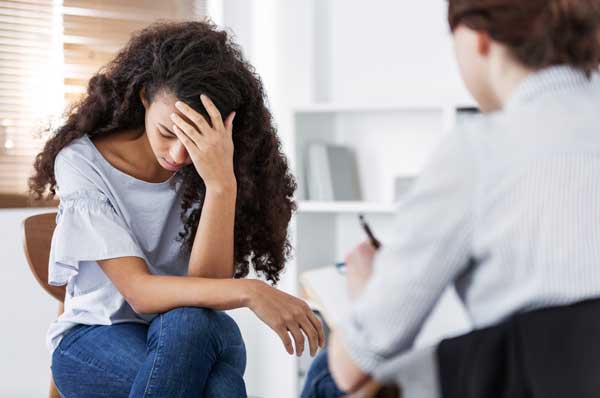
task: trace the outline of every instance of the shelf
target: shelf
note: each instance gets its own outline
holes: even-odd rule
[[[392,214],[395,210],[395,205],[391,203],[361,202],[362,201],[334,202],[329,201],[325,202],[321,201],[300,200],[298,203],[298,212],[301,213],[377,213],[388,213]]]
[[[450,101],[432,102],[424,102],[412,101],[404,103],[382,103],[378,104],[374,103],[320,103],[299,105],[293,108],[293,113],[347,113],[370,112],[408,112],[443,112],[449,109],[465,107],[473,107],[477,105],[463,101],[457,102]]]
[[[403,104],[397,103],[391,104],[352,104],[330,103],[324,103],[322,104],[309,104],[298,106],[292,109],[296,113],[337,113],[376,112],[403,111],[416,111],[441,112],[452,104],[433,103],[425,104],[411,103]]]

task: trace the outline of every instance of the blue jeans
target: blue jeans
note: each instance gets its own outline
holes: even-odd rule
[[[118,398],[123,397],[138,398],[154,398],[247,397],[243,376],[246,364],[245,346],[239,328],[233,319],[223,312],[194,307],[180,307],[157,315],[149,325],[129,322],[110,325],[78,325],[68,330],[53,354],[51,368],[56,386],[63,398]]]
[[[328,368],[328,358],[327,349],[323,349],[314,359],[308,372],[306,380],[301,394],[301,398],[336,398],[345,396],[347,394],[338,388]]]

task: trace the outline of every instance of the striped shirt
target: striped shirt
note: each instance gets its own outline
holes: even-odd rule
[[[425,320],[447,286],[453,283],[475,328],[493,325],[516,313],[600,296],[600,79],[596,76],[590,80],[583,73],[566,66],[555,66],[533,73],[517,86],[503,110],[470,118],[446,135],[424,169],[408,198],[398,205],[394,223],[394,233],[375,257],[373,276],[341,330],[346,346],[357,365],[366,372],[375,375],[410,349]],[[433,349],[429,349],[429,363],[422,368],[435,369]]]

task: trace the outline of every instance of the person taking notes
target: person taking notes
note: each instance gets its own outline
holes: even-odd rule
[[[476,329],[496,324],[517,313],[600,297],[600,135],[600,80],[597,73],[600,63],[600,1],[594,0],[448,0],[448,18],[461,75],[483,114],[474,117],[445,137],[425,167],[408,198],[398,206],[394,235],[377,251],[367,240],[346,256],[347,274],[356,299],[349,318],[332,334],[327,352],[330,373],[328,396],[339,396],[357,389],[396,357],[409,351],[424,322],[447,286],[454,284]],[[419,358],[419,383],[431,385],[431,396],[436,396],[435,348]],[[310,374],[302,397],[317,397],[318,383]],[[412,379],[408,379],[402,389],[410,392]],[[322,355],[313,365],[323,367]]]

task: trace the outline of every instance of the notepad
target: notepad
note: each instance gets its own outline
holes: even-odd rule
[[[349,314],[352,307],[352,303],[347,285],[346,275],[338,270],[334,265],[327,266],[303,272],[300,276],[300,282],[305,291],[308,296],[309,301],[313,303],[321,313],[330,327],[334,330]]]

